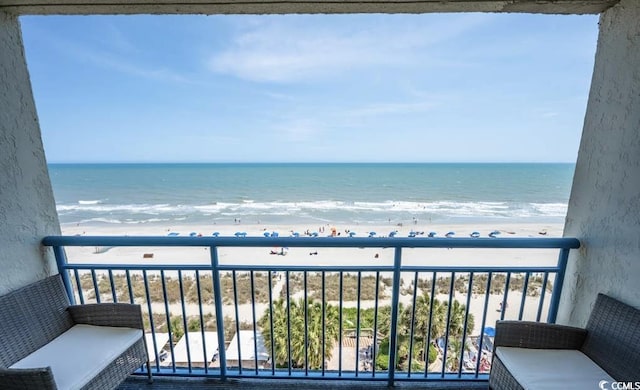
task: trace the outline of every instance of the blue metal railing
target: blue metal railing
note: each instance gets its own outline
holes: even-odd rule
[[[486,380],[491,353],[491,337],[484,331],[493,325],[488,319],[490,301],[500,298],[499,319],[506,319],[509,294],[522,293],[519,307],[511,309],[510,319],[524,319],[526,305],[536,313],[532,320],[555,322],[569,250],[580,247],[579,240],[571,238],[449,238],[207,237],[125,237],[51,236],[43,239],[44,245],[53,247],[58,267],[71,301],[82,304],[86,302],[123,301],[141,303],[151,341],[149,346],[155,374],[161,375],[218,377],[222,379],[240,377],[383,380],[390,384],[403,380],[438,380],[447,379]],[[393,263],[361,266],[339,265],[315,266],[306,265],[220,264],[218,248],[257,247],[274,247],[391,248],[394,252]],[[556,249],[560,253],[554,265],[403,265],[404,248],[428,249],[433,248],[478,248],[533,250]],[[188,263],[178,260],[171,264],[91,264],[68,261],[64,247],[204,247],[210,250],[210,263]],[[249,321],[241,322],[239,292],[251,302]],[[187,362],[176,362],[175,348],[183,338],[186,342]],[[205,343],[206,329],[216,329],[217,353]],[[243,328],[251,331],[253,342],[249,349],[242,349],[241,336]],[[227,357],[227,346],[235,333],[237,356]],[[160,328],[166,328],[168,342],[161,345],[158,337]],[[470,309],[474,301],[482,305],[480,315],[474,317]],[[374,289],[373,297],[362,298],[364,288]],[[185,295],[195,288],[195,293],[190,302],[185,302]],[[197,336],[203,341],[201,347],[190,341]],[[201,352],[203,361],[195,361],[192,356]],[[195,315],[187,314],[192,305],[197,305]],[[350,289],[355,290],[355,297],[344,297]],[[161,361],[164,354],[170,357],[170,365]],[[204,318],[214,314],[215,321],[208,323]],[[265,310],[261,317],[257,315],[257,305]],[[478,321],[480,326],[476,336],[471,336]],[[321,306],[319,325],[317,317],[317,303]],[[545,296],[550,295],[545,314]],[[372,335],[362,336],[367,328]],[[356,346],[344,346],[351,340]],[[259,303],[255,297],[262,293]]]

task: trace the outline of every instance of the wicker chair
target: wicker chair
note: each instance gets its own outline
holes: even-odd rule
[[[599,294],[585,329],[553,324],[515,321],[501,321],[497,322],[492,366],[489,383],[491,389],[498,390],[510,389],[523,390],[522,386],[499,356],[498,350],[503,347],[550,350],[578,350],[585,355],[613,379],[620,382],[640,382],[640,311],[603,294]],[[557,366],[557,375],[563,375],[563,367]],[[556,385],[561,388],[568,384],[559,381]],[[599,383],[596,381],[593,388],[598,388]],[[530,371],[538,368],[532,365]]]
[[[60,275],[54,275],[0,297],[0,388],[4,390],[23,389],[54,389],[66,387],[89,389],[114,389],[134,371],[146,363],[149,381],[152,379],[143,332],[143,326],[140,306],[128,304],[97,304],[70,306]],[[108,347],[97,351],[90,338],[88,343],[75,341],[76,350],[67,352],[69,356],[60,356],[45,367],[21,366],[20,363],[40,352],[55,345],[60,346],[60,340],[73,334],[74,329],[86,330],[91,337],[93,330],[127,336],[128,340],[121,349],[114,347],[107,353]],[[83,362],[85,353],[92,354],[102,360],[102,365],[91,365],[91,370],[80,372],[79,364],[73,362]],[[67,383],[60,385],[61,379],[70,373],[84,377],[81,381],[74,380],[73,385]],[[108,336],[103,339],[94,340],[110,347],[111,341]],[[22,368],[10,368],[15,365]]]

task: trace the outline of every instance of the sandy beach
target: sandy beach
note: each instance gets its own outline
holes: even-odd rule
[[[172,233],[187,237],[194,232],[196,236],[210,236],[215,232],[222,236],[233,236],[237,232],[243,232],[252,237],[264,237],[265,233],[277,232],[280,237],[290,236],[294,233],[304,236],[305,232],[317,232],[319,236],[331,236],[332,230],[336,231],[337,239],[348,239],[349,233],[355,233],[355,237],[368,237],[371,232],[375,232],[377,237],[385,237],[394,231],[397,237],[406,237],[412,232],[422,233],[417,238],[426,237],[431,232],[436,232],[437,237],[444,237],[447,232],[455,232],[454,237],[469,237],[472,232],[479,232],[481,237],[487,237],[491,231],[500,231],[498,238],[531,237],[562,237],[562,224],[506,223],[429,225],[345,226],[324,225],[316,226],[290,225],[239,224],[213,225],[172,226],[143,224],[93,225],[62,225],[62,235],[109,236],[166,236]],[[287,265],[298,264],[326,266],[335,265],[374,265],[391,265],[393,261],[393,249],[288,248],[286,256],[272,255],[271,250],[279,252],[280,248],[266,247],[262,248],[218,248],[220,264],[278,264]],[[507,265],[511,266],[556,264],[557,260],[557,250],[522,250],[462,249],[405,249],[403,256],[403,265]],[[201,248],[126,248],[89,248],[70,247],[66,250],[70,261],[81,263],[150,264],[205,264],[210,262],[210,254]]]

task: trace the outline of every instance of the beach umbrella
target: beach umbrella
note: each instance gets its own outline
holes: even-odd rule
[[[188,235],[191,237],[194,237],[198,234],[196,232],[192,232]]]
[[[493,231],[489,233],[489,237],[495,238],[496,236],[500,234],[500,231],[496,230]]]
[[[480,236],[480,233],[476,231],[475,231],[471,233],[470,236],[471,237],[476,238]]]
[[[428,237],[432,238],[435,237],[437,233],[432,231],[433,232],[429,232]]]
[[[349,232],[349,237],[354,237],[356,234],[356,232]]]
[[[491,327],[485,327],[483,333],[488,336],[491,337],[495,337],[495,328]]]
[[[397,233],[397,231],[393,231],[389,233],[389,237],[395,237],[395,236]]]
[[[455,234],[455,232],[451,231],[449,232],[444,236],[448,238],[449,238],[454,236]]]
[[[376,232],[372,231],[373,232],[369,232],[369,237],[374,237],[376,234]]]
[[[219,232],[215,232],[213,233],[212,234],[213,237],[217,237],[221,234]]]

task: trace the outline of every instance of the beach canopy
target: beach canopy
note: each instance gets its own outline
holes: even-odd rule
[[[373,231],[369,232],[369,237],[374,237],[377,233]]]
[[[349,232],[349,237],[354,237],[356,234],[356,232]]]
[[[455,232],[451,231],[449,232],[444,236],[448,238],[449,238],[455,235]]]
[[[297,236],[298,238],[300,234],[298,232],[294,232],[293,231],[292,236],[297,238]]]
[[[389,237],[395,237],[395,236],[397,233],[397,231],[393,231],[389,233]]]
[[[485,327],[484,330],[484,334],[490,337],[495,337],[495,328],[491,327]]]
[[[430,232],[428,233],[428,237],[432,237],[431,238],[435,237],[437,233],[432,231],[433,232]]]
[[[188,364],[190,356],[191,362],[200,365],[207,365],[212,361],[214,356],[218,353],[218,336],[217,332],[212,332],[208,331],[204,332],[204,340],[201,332],[196,331],[192,332],[188,332],[188,335],[183,336],[174,347],[173,357],[170,353],[162,365],[165,366],[171,366],[173,361],[177,365],[183,366]],[[206,348],[206,356],[203,354]]]
[[[192,232],[188,235],[191,237],[193,237],[197,236],[197,233],[196,232]]]
[[[226,357],[228,361],[238,361],[240,358],[244,361],[253,361],[257,360],[260,364],[266,362],[270,356],[264,345],[264,339],[260,331],[256,331],[255,338],[253,330],[240,330],[240,332],[235,334],[228,346],[226,350]],[[255,353],[257,348],[257,357]]]
[[[480,236],[480,233],[476,231],[475,231],[471,233],[470,236],[471,237],[476,238]]]
[[[147,350],[150,362],[155,362],[156,356],[154,349],[154,345],[153,338],[154,334],[150,333],[145,333],[145,335]],[[162,353],[163,348],[168,341],[169,337],[168,333],[161,333],[155,332],[156,345],[157,349],[159,358]]]
[[[495,237],[500,234],[500,231],[496,230],[493,231],[489,233],[489,237]]]
[[[265,232],[262,234],[266,237],[270,237],[270,233],[269,232]]]
[[[219,232],[215,232],[213,233],[212,234],[213,237],[217,237],[221,234]]]
[[[237,237],[246,237],[247,233],[245,232],[237,232],[233,234]]]
[[[177,232],[171,232],[167,235],[170,236],[177,236],[180,234]]]

